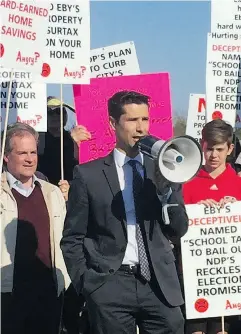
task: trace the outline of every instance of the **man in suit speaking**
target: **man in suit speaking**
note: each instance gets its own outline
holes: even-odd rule
[[[70,277],[78,293],[83,293],[86,299],[92,334],[135,334],[137,324],[141,334],[183,334],[184,321],[179,307],[183,301],[175,266],[175,260],[169,240],[173,237],[181,237],[187,232],[188,220],[183,202],[180,185],[170,185],[160,174],[155,167],[154,161],[140,153],[136,144],[140,137],[147,135],[149,130],[149,97],[135,92],[122,91],[109,98],[108,105],[110,124],[116,135],[116,147],[110,155],[75,167],[73,182],[70,189],[68,208],[61,246]],[[163,206],[164,202],[178,205],[169,207],[165,215]]]

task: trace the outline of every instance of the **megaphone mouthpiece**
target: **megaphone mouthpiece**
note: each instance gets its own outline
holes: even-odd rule
[[[152,146],[157,142],[155,141],[159,140],[159,139],[153,136],[147,135],[149,136],[144,136],[140,138],[140,139],[136,144],[142,153],[151,157],[152,159]]]

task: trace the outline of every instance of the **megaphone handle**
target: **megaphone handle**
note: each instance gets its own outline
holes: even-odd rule
[[[163,203],[162,213],[162,217],[165,225],[170,225],[170,221],[168,213],[168,208],[170,207],[174,207],[179,205],[177,204],[169,204],[165,203],[164,205]]]
[[[145,155],[149,157],[153,160],[154,160],[153,156],[148,152],[145,152]]]

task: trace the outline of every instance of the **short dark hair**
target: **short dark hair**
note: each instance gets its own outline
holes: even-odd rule
[[[217,119],[209,122],[203,127],[202,134],[202,140],[207,142],[210,145],[214,145],[221,144],[227,142],[228,146],[232,145],[233,139],[233,130],[232,126],[221,119]]]
[[[118,122],[122,114],[124,114],[124,110],[123,108],[125,105],[134,103],[135,104],[146,104],[149,108],[149,97],[140,93],[133,91],[122,91],[115,93],[108,101],[108,110],[109,116],[113,117],[117,122]]]

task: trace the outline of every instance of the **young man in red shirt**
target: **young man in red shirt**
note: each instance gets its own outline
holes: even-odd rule
[[[236,200],[241,200],[241,179],[230,165],[226,163],[227,157],[232,153],[234,146],[232,142],[233,140],[233,131],[232,127],[221,119],[217,119],[210,122],[205,125],[202,131],[202,139],[201,143],[204,154],[205,161],[205,165],[199,172],[197,176],[183,186],[183,192],[185,204],[191,204],[218,205],[222,205],[228,202]]]
[[[205,164],[198,174],[191,181],[184,184],[183,191],[184,200],[185,204],[203,204],[206,206],[223,206],[227,203],[241,200],[241,179],[231,165],[226,163],[227,158],[232,152],[234,147],[233,143],[233,131],[232,126],[220,119],[217,119],[210,122],[205,125],[202,131],[202,139],[201,143],[203,152],[204,152]],[[208,319],[203,319],[187,320],[187,334],[222,334],[221,318],[210,318]],[[228,333],[228,323],[225,323],[225,333]]]

